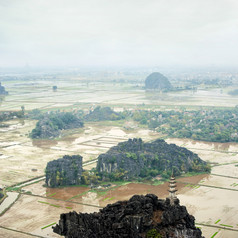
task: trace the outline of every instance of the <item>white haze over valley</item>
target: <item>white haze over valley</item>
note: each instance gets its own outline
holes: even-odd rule
[[[34,67],[57,66],[97,67],[124,66],[132,67],[181,65],[190,66],[223,66],[236,67],[238,60],[238,0],[120,0],[13,0],[0,0],[0,67],[23,67],[27,64]]]

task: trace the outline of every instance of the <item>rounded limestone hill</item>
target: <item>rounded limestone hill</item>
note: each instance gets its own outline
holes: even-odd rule
[[[145,88],[148,90],[160,90],[165,91],[163,90],[168,90],[172,89],[172,86],[169,81],[167,77],[158,72],[154,72],[147,77],[145,81]]]

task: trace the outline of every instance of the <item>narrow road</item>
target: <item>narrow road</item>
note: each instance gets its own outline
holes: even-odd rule
[[[1,204],[0,207],[0,214],[1,214],[8,208],[17,200],[19,193],[15,192],[7,192],[7,196]]]

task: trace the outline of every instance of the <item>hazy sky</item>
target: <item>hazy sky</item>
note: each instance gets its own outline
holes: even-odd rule
[[[188,66],[238,66],[238,0],[0,0],[0,67],[23,66],[27,63],[31,66],[107,66],[167,66],[171,65]]]

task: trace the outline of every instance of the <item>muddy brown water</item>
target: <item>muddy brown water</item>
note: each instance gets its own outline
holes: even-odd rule
[[[90,190],[90,188],[86,187],[66,187],[64,188],[46,188],[46,196],[58,199],[66,200],[70,199],[75,196],[82,194]]]
[[[125,185],[113,187],[108,190],[101,190],[95,197],[97,204],[101,206],[105,206],[110,203],[113,203],[120,200],[126,200],[130,198],[136,194],[140,195],[144,195],[152,193],[163,199],[168,196],[168,189],[169,183],[165,182],[164,184],[158,185],[152,185],[137,183],[130,183]],[[67,200],[89,204],[92,202],[92,193],[89,188],[85,187],[67,187],[63,188],[45,188],[46,196],[58,199]],[[193,188],[190,187],[184,187],[187,185],[179,182],[183,182],[196,184],[203,179],[208,177],[208,174],[201,174],[203,175],[198,175],[190,177],[178,178],[177,183],[178,194],[184,193]]]
[[[199,144],[202,144],[207,145],[212,147],[214,150],[229,151],[230,146],[237,146],[237,143],[232,142],[228,143],[211,142],[199,141],[192,141],[191,139],[191,141],[193,145],[201,143]]]
[[[48,147],[47,148],[57,145],[59,143],[55,140],[32,140],[32,145],[40,148],[44,148]]]

